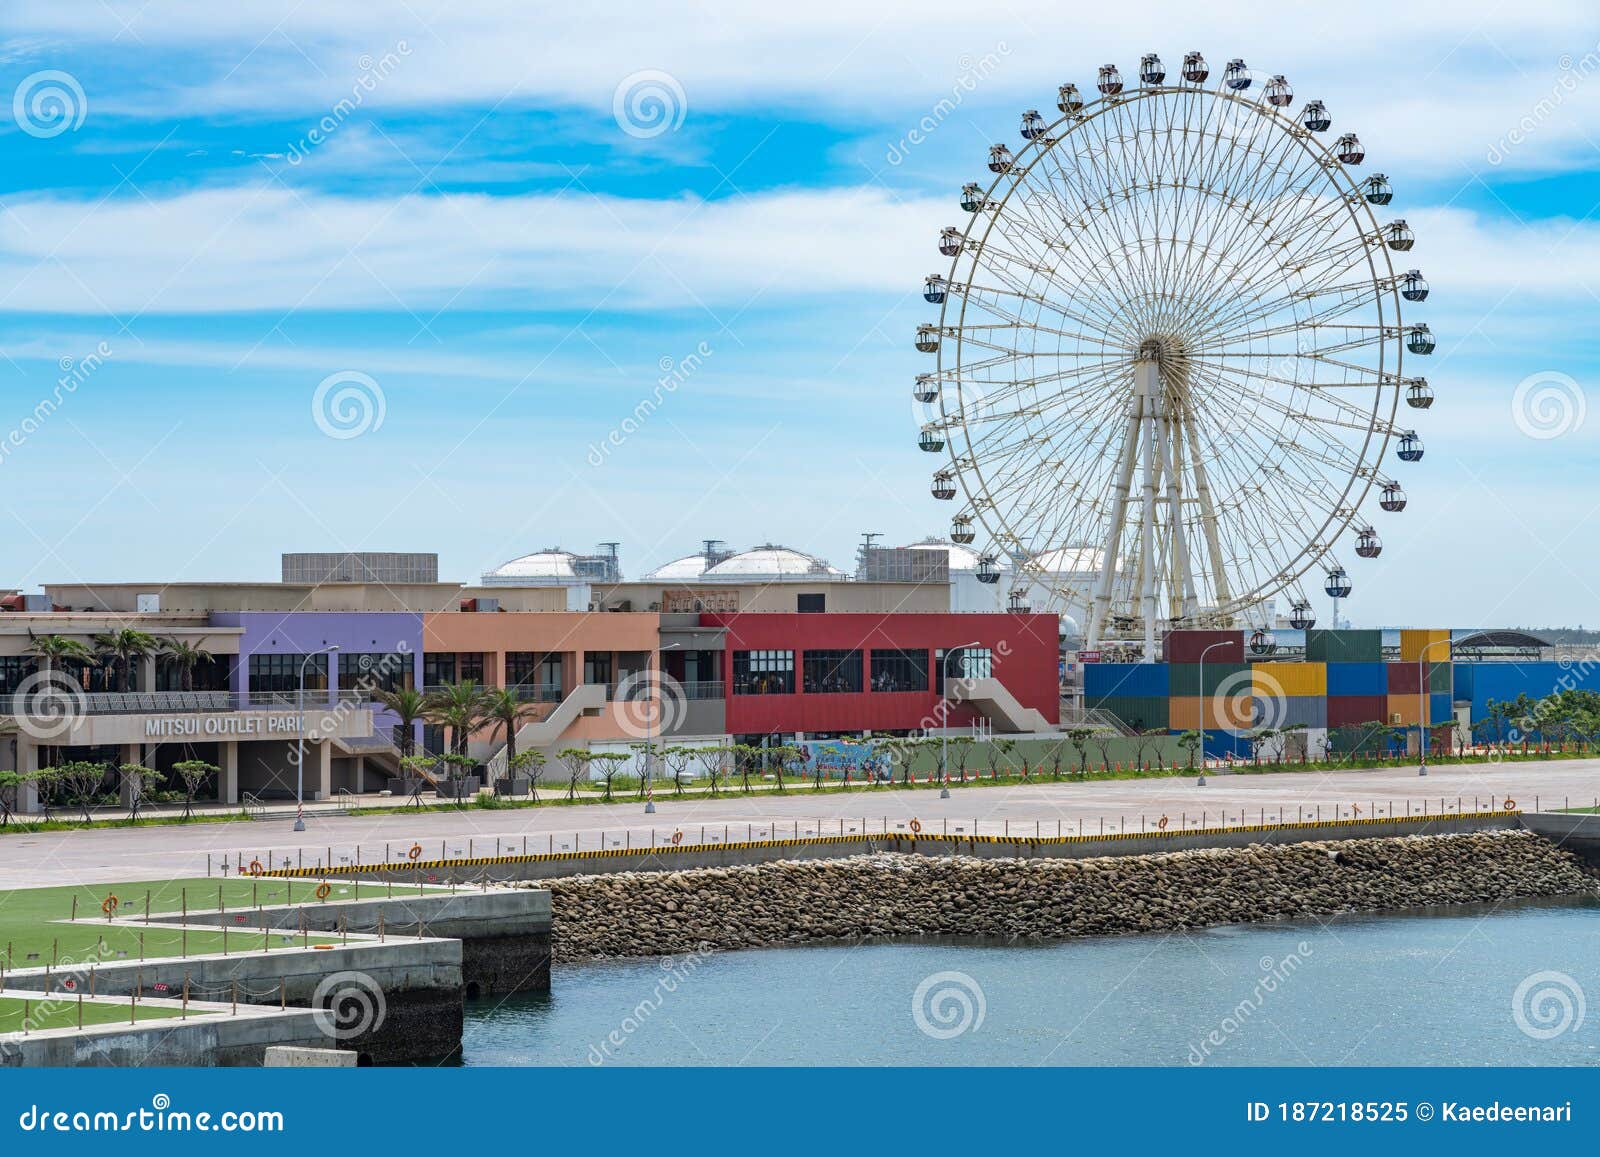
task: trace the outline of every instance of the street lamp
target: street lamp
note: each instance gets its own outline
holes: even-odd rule
[[[306,830],[303,815],[304,746],[305,740],[305,677],[307,664],[316,656],[335,653],[341,648],[336,644],[321,648],[304,656],[299,668],[297,709],[300,713],[298,746],[296,795],[297,803],[297,815],[293,830],[298,833]]]
[[[940,799],[950,799],[948,788],[948,764],[947,760],[948,738],[948,718],[945,719],[945,727],[941,729],[941,788]],[[978,648],[982,641],[974,641],[955,648],[947,648],[941,660],[941,671],[945,687],[945,699],[949,700],[949,661],[952,656],[969,648]]]
[[[1207,697],[1205,692],[1204,671],[1205,656],[1214,649],[1232,644],[1233,640],[1220,640],[1209,645],[1202,650],[1199,662],[1199,686],[1201,706],[1200,705],[1201,764],[1196,786],[1205,786],[1207,782],[1205,771],[1204,736],[1206,728],[1206,709],[1205,704]]]
[[[653,779],[651,773],[653,750],[653,737],[655,714],[659,709],[660,701],[660,682],[663,673],[658,662],[656,677],[652,686],[655,702],[655,707],[647,718],[647,731],[644,775],[646,794],[645,814],[655,814],[656,808],[653,799]],[[681,647],[681,643],[674,643],[658,648],[658,659],[661,652]]]
[[[1429,709],[1429,682],[1425,669],[1425,660],[1429,651],[1441,644],[1449,646],[1451,639],[1435,639],[1423,647],[1418,658],[1419,684],[1419,776],[1427,776],[1427,731],[1432,718]]]

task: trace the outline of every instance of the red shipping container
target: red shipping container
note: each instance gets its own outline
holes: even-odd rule
[[[1206,663],[1242,663],[1246,661],[1244,635],[1243,631],[1187,630],[1167,632],[1163,641],[1163,658],[1169,664],[1199,664],[1204,653]]]
[[[1387,694],[1366,696],[1328,696],[1328,727],[1361,725],[1374,722],[1387,723]]]
[[[1387,688],[1389,694],[1418,694],[1421,689],[1421,676],[1418,662],[1413,662],[1387,663]]]

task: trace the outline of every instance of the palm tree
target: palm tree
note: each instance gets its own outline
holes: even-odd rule
[[[93,641],[97,651],[105,657],[116,673],[117,691],[126,693],[131,690],[133,663],[145,656],[154,653],[161,647],[154,635],[130,627],[95,635]]]
[[[89,649],[81,640],[55,634],[35,636],[30,629],[28,650],[38,658],[40,670],[46,672],[54,670],[60,663],[70,660],[87,662],[93,657]]]
[[[373,692],[375,699],[399,718],[400,743],[399,747],[402,758],[412,756],[414,749],[414,724],[419,720],[429,717],[432,709],[429,696],[420,691],[410,688],[400,688],[392,691],[378,689]]]
[[[470,735],[484,720],[485,690],[472,679],[444,685],[427,696],[427,715],[433,722],[451,728],[451,746],[454,753],[465,756]]]
[[[180,671],[180,690],[191,693],[194,689],[194,670],[200,663],[212,661],[213,656],[203,645],[204,639],[197,643],[171,637],[161,639],[162,652]]]
[[[508,775],[516,757],[516,734],[523,720],[536,709],[535,705],[521,698],[514,689],[493,688],[484,690],[481,703],[481,719],[497,724],[497,729],[504,737],[506,751]]]

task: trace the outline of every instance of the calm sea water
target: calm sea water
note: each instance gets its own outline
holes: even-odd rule
[[[1532,905],[1509,909],[1451,909],[1448,914],[1342,918],[1329,923],[1288,923],[1030,946],[899,944],[762,950],[556,968],[550,995],[469,1003],[462,1061],[469,1065],[1180,1065],[1201,1063],[1232,1065],[1588,1065],[1600,1062],[1600,906]]]

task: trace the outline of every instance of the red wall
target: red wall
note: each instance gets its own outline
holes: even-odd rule
[[[1035,708],[1053,722],[1059,717],[1058,654],[1058,619],[1052,614],[863,614],[703,613],[700,624],[727,628],[723,673],[728,683],[725,726],[733,734],[914,729],[939,725],[934,651],[974,643],[991,648],[994,674],[1025,707]],[[873,648],[928,651],[929,690],[925,692],[803,694],[802,653],[808,649],[858,649],[869,653]],[[795,650],[795,695],[737,695],[732,692],[733,651],[761,649]],[[949,726],[963,726],[973,721],[976,712],[966,707],[953,707],[946,718]],[[864,680],[870,687],[870,654],[863,654]]]

